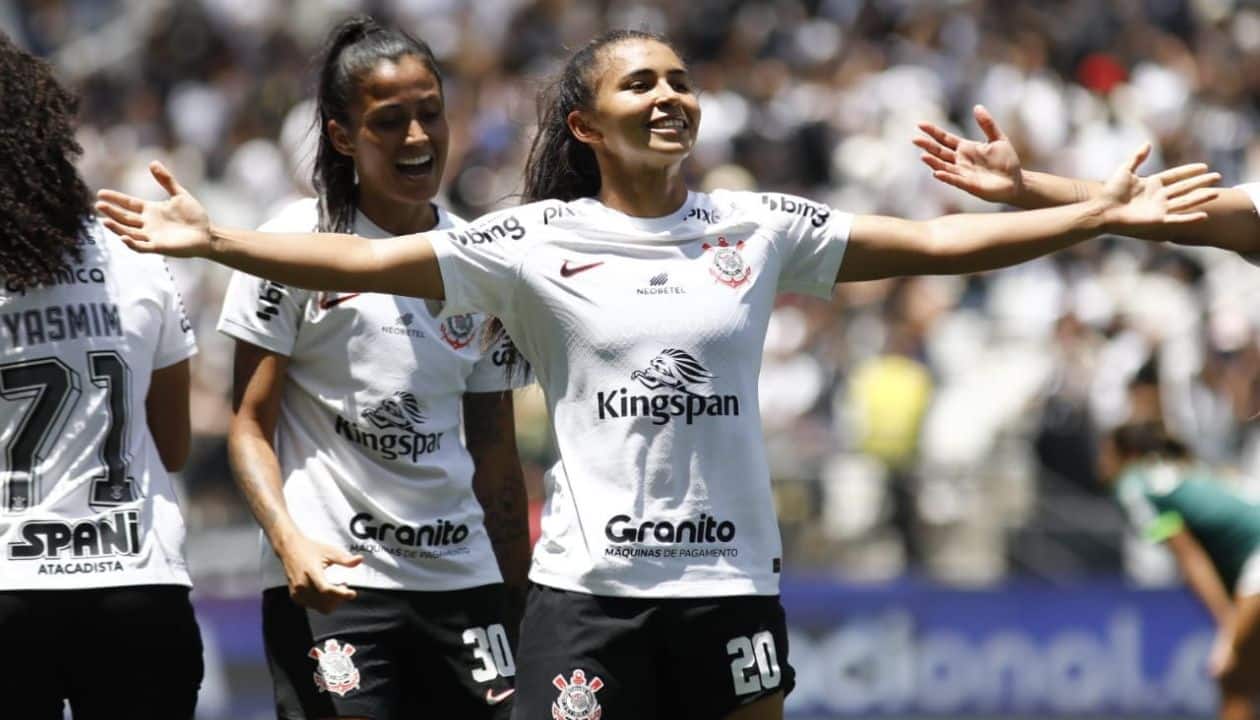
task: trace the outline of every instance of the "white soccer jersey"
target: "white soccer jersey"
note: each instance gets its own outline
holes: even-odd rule
[[[765,333],[776,293],[789,291],[828,296],[842,260],[852,216],[791,195],[720,192],[691,195],[679,211],[661,219],[636,219],[614,211],[591,199],[541,202],[487,216],[465,228],[432,235],[443,276],[448,312],[484,311],[500,317],[539,378],[552,416],[560,460],[546,474],[546,503],[530,578],[543,585],[601,595],[659,597],[777,594],[781,546],[758,410],[758,377]]]
[[[518,371],[510,383],[503,367],[511,350],[502,344],[483,350],[483,315],[463,314],[438,320],[439,305],[418,299],[379,294],[320,293],[284,286],[238,272],[231,279],[218,330],[289,358],[275,440],[288,510],[305,535],[365,556],[357,569],[334,568],[335,578],[351,585],[391,589],[443,591],[501,582],[501,576],[483,522],[483,511],[472,490],[473,463],[459,436],[463,393],[501,391],[525,382]],[[296,202],[260,229],[275,232],[309,232],[317,226],[317,205],[311,199]],[[266,587],[287,585],[282,565],[264,536],[262,567]],[[369,239],[391,236],[359,214],[354,232]],[[453,228],[464,224],[441,210],[438,228]]]
[[[49,285],[21,290],[0,287],[0,525],[0,590],[51,590],[164,584],[191,585],[183,554],[185,528],[169,477],[150,434],[145,403],[153,371],[180,362],[195,353],[195,342],[179,296],[162,258],[131,253],[119,239],[95,223],[84,233],[83,258]]]

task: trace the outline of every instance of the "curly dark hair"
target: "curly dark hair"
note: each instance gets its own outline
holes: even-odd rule
[[[50,65],[19,48],[9,37],[0,31],[0,96],[5,115],[0,127],[0,241],[0,280],[10,292],[49,282],[82,258],[82,233],[92,218],[90,193],[74,165],[82,150],[74,135],[78,98],[58,82]]]

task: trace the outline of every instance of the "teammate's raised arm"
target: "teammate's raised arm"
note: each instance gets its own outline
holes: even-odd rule
[[[124,239],[128,246],[137,251],[182,257],[202,257],[261,277],[304,288],[335,291],[387,293],[440,300],[444,298],[442,279],[433,249],[424,235],[409,235],[370,241],[354,235],[330,233],[270,233],[213,226],[205,209],[159,161],[150,164],[150,172],[171,197],[164,201],[148,201],[112,190],[99,190],[95,207],[105,217],[104,224]]]
[[[986,201],[1009,204],[1024,209],[1047,208],[1095,199],[1103,192],[1103,182],[1063,177],[1024,169],[1016,150],[987,109],[976,105],[974,117],[987,138],[984,142],[963,138],[932,123],[919,123],[922,134],[912,140],[923,152],[921,159],[932,171],[935,178]],[[1112,230],[1119,233],[1145,239],[1191,245],[1208,245],[1245,254],[1260,253],[1260,217],[1252,197],[1241,188],[1220,188],[1216,196],[1196,206],[1204,215],[1203,221],[1188,225],[1149,225]],[[1209,169],[1206,164],[1194,163],[1172,168],[1149,176],[1176,191]]]
[[[1194,172],[1170,186],[1153,177],[1141,178],[1134,173],[1150,153],[1150,145],[1144,145],[1123,164],[1092,198],[1080,202],[1018,213],[985,213],[947,216],[924,222],[873,216],[857,216],[837,281],[866,280],[910,274],[954,274],[978,272],[1008,266],[1058,250],[1102,232],[1124,232],[1152,227],[1177,226],[1203,221],[1207,216],[1198,207],[1214,199],[1220,190],[1208,187],[1219,178],[1215,173]]]

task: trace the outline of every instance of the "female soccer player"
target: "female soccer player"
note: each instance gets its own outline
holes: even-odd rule
[[[1103,481],[1109,484],[1134,527],[1152,541],[1167,543],[1188,585],[1209,610],[1217,625],[1217,638],[1210,660],[1210,671],[1218,679],[1221,695],[1220,716],[1222,720],[1252,720],[1255,716],[1255,702],[1260,693],[1260,507],[1241,499],[1204,467],[1191,461],[1183,445],[1167,437],[1158,423],[1135,423],[1119,427],[1104,440],[1100,456]]]
[[[188,359],[196,348],[178,293],[163,261],[137,256],[92,220],[90,195],[73,163],[81,151],[73,133],[77,99],[57,82],[51,68],[0,34],[0,89],[5,117],[0,146],[6,170],[0,174],[0,548],[0,634],[6,649],[0,656],[0,704],[6,717],[60,720],[66,700],[77,718],[192,719],[203,671],[202,644],[189,597],[190,580],[183,555],[184,525],[168,472],[182,468],[188,453],[190,436]]]
[[[925,222],[852,215],[793,196],[739,192],[691,193],[681,169],[695,142],[701,114],[686,67],[666,40],[646,33],[619,31],[600,36],[569,59],[547,105],[526,167],[526,206],[489,215],[465,229],[369,241],[350,236],[270,235],[212,227],[202,207],[158,164],[152,170],[173,198],[154,203],[103,190],[99,207],[138,250],[204,256],[284,282],[348,291],[387,291],[445,300],[447,313],[479,309],[500,318],[535,369],[546,395],[560,458],[545,478],[547,495],[521,640],[515,717],[580,719],[633,717],[782,718],[784,693],[794,684],[778,587],[780,546],[758,413],[757,374],[773,299],[780,290],[828,295],[834,283],[919,273],[965,273],[1008,265],[1062,248],[1111,227],[1196,221],[1195,205],[1214,196],[1203,176],[1169,187],[1133,176],[1143,151],[1118,171],[1097,201],[1032,213],[955,216]]]
[[[412,717],[427,713],[463,718],[508,717],[514,667],[508,636],[515,638],[519,617],[505,616],[504,574],[523,601],[529,553],[526,500],[515,440],[511,394],[514,351],[504,340],[490,346],[483,315],[457,314],[438,319],[439,304],[384,294],[318,293],[236,272],[230,285],[218,328],[235,339],[235,413],[229,432],[229,452],[235,476],[265,534],[263,630],[281,718]],[[462,222],[434,204],[449,146],[441,76],[427,44],[359,16],[332,29],[322,60],[317,94],[319,141],[313,180],[319,198],[296,202],[261,229],[282,232],[350,232],[373,239],[460,227]],[[467,447],[460,440],[462,406]]]

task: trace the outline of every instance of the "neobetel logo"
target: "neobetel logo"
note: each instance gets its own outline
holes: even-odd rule
[[[784,195],[774,194],[763,194],[761,197],[763,204],[767,205],[771,210],[809,218],[813,227],[818,228],[822,227],[828,220],[831,212],[829,208],[823,205]]]
[[[378,453],[386,460],[394,460],[404,456],[414,463],[423,455],[439,451],[443,433],[422,433],[419,426],[426,420],[421,403],[411,392],[401,391],[360,413],[362,418],[378,429],[384,431],[393,430],[402,432],[374,432],[362,428],[337,413],[335,421],[335,432],[354,443]]]
[[[681,521],[676,524],[666,521],[636,520],[632,516],[623,514],[614,516],[607,522],[605,529],[606,538],[614,544],[641,543],[652,540],[665,544],[699,544],[732,542],[736,535],[736,525],[730,521],[722,521],[701,512],[698,518]]]
[[[674,348],[667,348],[651,361],[648,368],[631,372],[631,378],[650,390],[666,389],[675,391],[663,394],[631,393],[629,388],[597,393],[598,416],[600,420],[633,417],[651,417],[653,425],[663,425],[675,417],[682,417],[689,426],[698,416],[739,416],[739,398],[734,395],[704,394],[693,391],[692,386],[707,384],[716,377],[687,352]]]
[[[516,216],[509,216],[501,221],[492,225],[475,225],[458,232],[453,232],[452,237],[464,245],[489,243],[506,237],[515,240],[523,238],[527,233]]]
[[[9,543],[7,557],[11,560],[58,559],[65,555],[72,558],[89,558],[122,555],[128,556],[138,554],[141,548],[139,511],[134,510],[116,512],[107,517],[73,523],[58,521],[35,521],[24,523],[18,530],[21,541]]]
[[[663,272],[649,278],[648,286],[636,288],[636,293],[640,295],[673,295],[686,294],[685,288],[678,286],[674,286],[668,285],[669,277],[667,273]]]
[[[383,325],[379,328],[383,334],[404,335],[415,338],[425,338],[424,332],[411,327],[415,319],[414,313],[408,312],[396,318],[393,325]]]
[[[400,545],[412,547],[432,547],[454,545],[462,542],[468,537],[469,527],[463,524],[455,524],[440,518],[430,525],[414,526],[386,523],[376,524],[374,516],[368,513],[359,513],[352,518],[349,525],[350,534],[361,540],[375,540],[379,542],[390,542]]]

